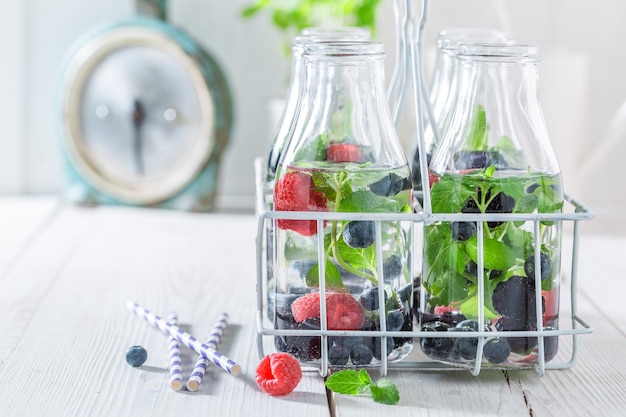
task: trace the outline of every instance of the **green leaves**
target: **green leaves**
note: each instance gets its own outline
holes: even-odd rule
[[[375,402],[392,405],[399,403],[399,393],[394,383],[388,378],[384,377],[373,383],[369,375],[364,368],[359,371],[348,369],[338,372],[328,377],[325,384],[327,388],[336,393],[348,395],[360,395],[369,393]]]
[[[265,10],[269,12],[273,23],[279,30],[286,31],[293,29],[298,31],[304,28],[318,26],[323,22],[332,19],[346,26],[356,26],[367,27],[374,33],[376,21],[376,9],[381,0],[303,0],[293,1],[265,0],[257,0],[242,10],[241,17],[250,18]]]
[[[468,131],[467,136],[467,140],[466,142],[470,151],[483,151],[488,149],[488,135],[489,129],[486,118],[486,113],[484,108],[482,105],[478,105]]]

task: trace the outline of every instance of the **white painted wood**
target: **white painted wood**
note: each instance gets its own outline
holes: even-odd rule
[[[626,335],[618,311],[625,283],[620,278],[620,259],[626,240],[583,236],[581,240],[579,314],[594,327],[594,334],[580,336],[579,360],[573,369],[548,371],[543,378],[530,371],[484,371],[475,378],[467,371],[390,371],[389,376],[399,387],[401,399],[397,406],[379,405],[369,398],[333,395],[329,404],[321,377],[315,372],[307,373],[293,394],[275,398],[260,392],[254,380],[254,370],[259,361],[256,349],[254,239],[257,221],[250,215],[198,214],[110,207],[88,208],[48,205],[22,210],[24,216],[16,216],[16,206],[0,199],[0,218],[17,217],[24,226],[28,217],[37,219],[31,229],[22,227],[25,241],[13,255],[10,267],[0,280],[0,408],[6,416],[157,416],[192,415],[245,416],[315,416],[326,415],[367,417],[393,414],[411,416],[553,416],[620,415],[626,407],[626,361],[622,355],[626,346]],[[235,378],[212,366],[197,393],[172,392],[167,371],[167,337],[126,310],[125,301],[134,300],[162,316],[175,309],[183,328],[200,339],[207,336],[214,320],[223,310],[231,314],[229,324],[219,349],[243,366],[243,374]],[[145,346],[150,354],[144,367],[130,368],[124,361],[125,349],[134,344]],[[183,374],[187,376],[197,356],[183,348]],[[562,336],[559,360],[571,353],[571,338]],[[563,326],[569,305],[563,303]]]
[[[5,197],[0,200],[0,241],[0,281],[2,281],[7,269],[10,268],[12,263],[16,261],[16,258],[24,248],[31,240],[46,224],[46,220],[55,213],[55,209],[60,205],[56,198],[42,197]]]
[[[254,245],[255,221],[252,217],[187,215],[171,212],[108,208],[86,209],[66,207],[30,246],[0,285],[0,347],[0,407],[5,415],[85,416],[210,415],[226,416],[275,415],[328,415],[326,395],[321,378],[305,378],[292,395],[281,398],[270,397],[260,391],[254,380],[254,372],[259,360],[256,354],[253,299],[255,288]],[[181,324],[198,338],[206,337],[216,317],[223,311],[230,313],[230,323],[219,348],[243,367],[242,375],[235,378],[212,366],[197,393],[171,392],[167,370],[167,337],[126,311],[126,300],[134,300],[163,316],[170,310],[177,311]],[[144,367],[134,369],[124,362],[125,349],[134,344],[146,346],[150,357]],[[192,368],[196,357],[185,348],[183,355],[185,373]]]

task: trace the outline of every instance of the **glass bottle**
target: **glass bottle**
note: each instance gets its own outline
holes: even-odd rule
[[[539,55],[536,47],[522,45],[462,45],[458,57],[459,92],[450,122],[432,158],[429,168],[429,181],[433,213],[484,214],[488,217],[464,220],[437,221],[425,227],[423,289],[420,312],[420,328],[425,331],[492,331],[494,336],[484,339],[482,363],[485,367],[509,368],[528,367],[538,362],[539,340],[536,333],[523,337],[500,337],[499,331],[535,331],[545,329],[557,329],[559,305],[561,226],[560,221],[508,220],[500,213],[560,213],[563,205],[563,194],[559,167],[551,146],[539,101],[537,88]],[[454,339],[423,338],[420,346],[432,359],[474,367],[479,339],[470,337]],[[557,352],[557,335],[542,338],[545,362],[551,360]],[[483,256],[479,255],[482,240]]]
[[[304,82],[304,66],[302,62],[302,55],[307,44],[318,42],[360,40],[369,40],[371,35],[369,29],[357,27],[310,27],[302,30],[292,43],[292,53],[291,82],[285,102],[285,107],[281,116],[267,160],[267,174],[265,180],[263,193],[265,202],[268,209],[272,209],[272,203],[274,180],[279,161],[286,148],[289,135],[301,95]],[[274,275],[273,271],[274,259],[273,249],[274,245],[273,224],[268,221],[266,226],[264,242],[266,263],[265,261],[265,277],[267,288],[267,314],[272,320],[274,311],[273,296]]]
[[[411,247],[411,221],[379,220],[373,213],[390,213],[411,212],[412,189],[409,167],[393,125],[385,92],[382,44],[369,42],[334,42],[307,45],[303,57],[306,79],[288,146],[277,171],[274,199],[275,211],[346,212],[346,216],[322,221],[309,217],[302,219],[276,219],[276,243],[275,328],[291,330],[316,330],[325,327],[329,330],[356,331],[410,331],[412,327],[410,259]],[[289,352],[304,362],[318,361],[326,348],[331,367],[361,367],[377,364],[384,356],[389,362],[405,358],[412,346],[412,338],[386,337],[378,333],[371,337],[351,336],[331,336],[325,341],[319,336],[275,336],[277,350]],[[321,314],[320,299],[325,300],[326,315]],[[321,292],[321,276],[326,280]]]
[[[505,35],[496,29],[486,28],[453,28],[440,31],[437,41],[437,54],[430,94],[430,99],[432,110],[432,114],[437,123],[434,130],[429,118],[425,118],[423,139],[427,155],[426,160],[429,161],[444,129],[445,124],[450,116],[450,111],[454,105],[454,97],[457,90],[457,56],[461,44],[470,43],[500,42],[505,40]],[[422,184],[419,163],[419,155],[416,147],[413,157],[412,165],[413,183],[416,191],[422,191]]]
[[[283,113],[278,124],[277,131],[270,149],[267,167],[268,180],[271,184],[275,176],[280,157],[287,145],[286,141],[291,127],[291,122],[294,120],[295,112],[301,93],[301,88],[304,81],[303,76],[303,70],[302,57],[304,46],[310,43],[336,41],[365,40],[369,40],[371,35],[368,29],[357,27],[335,27],[331,28],[321,27],[304,28],[294,40],[292,44],[292,62],[290,79],[291,83],[288,92]]]

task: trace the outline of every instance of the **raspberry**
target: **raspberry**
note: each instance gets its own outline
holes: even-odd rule
[[[289,172],[276,183],[274,198],[275,211],[328,211],[325,194],[315,190],[313,180],[311,176],[307,174],[299,172]],[[312,236],[317,234],[317,220],[300,220],[278,219],[277,224],[280,229],[292,230],[305,236]]]
[[[360,328],[364,321],[364,317],[363,308],[360,303],[349,294],[341,293],[326,293],[327,326],[329,330],[356,330]],[[291,306],[294,319],[298,322],[302,322],[310,318],[319,318],[321,314],[320,311],[320,294],[317,292],[305,295],[294,301]]]
[[[321,314],[320,311],[320,292],[315,292],[304,295],[298,298],[292,303],[291,308],[294,319],[298,322],[302,322],[308,318],[319,318]]]
[[[257,383],[262,390],[270,395],[285,395],[293,391],[301,379],[302,373],[299,363],[295,358],[287,353],[279,352],[281,353],[273,353],[264,357],[259,364],[256,370],[255,378]]]
[[[361,147],[355,144],[345,143],[337,143],[329,145],[327,152],[327,160],[333,162],[341,163],[342,162],[364,162],[364,156]]]

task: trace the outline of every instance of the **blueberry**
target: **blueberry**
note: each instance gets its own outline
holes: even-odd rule
[[[549,255],[545,252],[541,252],[540,255],[541,277],[542,280],[545,280],[549,278],[552,271],[552,262]],[[535,275],[535,255],[531,254],[525,261],[524,266],[524,270],[528,278],[534,279]]]
[[[410,185],[408,177],[402,178],[394,173],[390,173],[378,181],[377,181],[369,185],[370,191],[377,195],[382,196],[393,196],[397,194],[401,191],[410,188]]]
[[[404,320],[403,314],[398,310],[392,310],[387,314],[386,321],[387,331],[396,331],[400,330],[403,326]]]
[[[424,353],[431,358],[440,359],[444,359],[448,358],[453,349],[454,343],[453,338],[429,337],[423,337],[421,341],[421,347]],[[428,332],[447,332],[451,327],[447,324],[439,321],[427,322],[421,327],[421,331]]]
[[[146,349],[141,346],[131,346],[126,353],[126,359],[127,363],[133,367],[138,367],[142,365],[146,362],[147,358],[147,353]]]
[[[408,302],[413,299],[412,298],[414,290],[413,283],[409,283],[402,287],[397,290],[398,297],[399,297],[402,302]]]
[[[367,310],[379,310],[379,300],[378,287],[370,287],[362,293],[360,297],[360,301],[363,307]],[[387,295],[385,291],[384,298],[386,304],[387,299]]]
[[[401,275],[403,267],[403,263],[401,258],[397,255],[392,255],[383,261],[383,275],[385,280],[390,280]]]
[[[529,323],[536,323],[536,316],[535,300],[536,294],[534,280],[528,278],[523,276],[511,276],[508,280],[498,283],[494,289],[492,296],[492,303],[497,312],[504,316]],[[543,296],[541,300],[545,303]]]
[[[452,222],[450,225],[452,232],[452,239],[459,241],[466,241],[472,237],[476,235],[477,228],[475,222]]]
[[[350,357],[352,364],[357,365],[365,365],[370,364],[373,358],[373,354],[370,348],[363,344],[359,344],[354,346],[350,352]]]
[[[344,240],[347,245],[353,248],[366,248],[372,245],[375,240],[375,225],[373,221],[351,221],[344,227],[342,234]]]
[[[511,352],[511,348],[509,342],[504,338],[494,338],[487,341],[484,345],[483,350],[483,354],[486,359],[491,363],[501,363],[507,360]]]
[[[328,349],[329,364],[333,365],[338,366],[346,365],[349,359],[350,353],[347,349],[342,346],[335,345]]]
[[[545,362],[551,361],[556,355],[558,351],[558,336],[548,336],[544,338],[544,356]],[[557,330],[549,326],[545,327],[544,326],[544,330]]]
[[[456,326],[461,322],[466,320],[466,316],[461,313],[457,311],[448,311],[441,314],[439,320],[447,324],[452,327]]]
[[[475,359],[476,355],[478,342],[478,338],[474,337],[459,337],[455,339],[453,348],[454,352],[464,359],[468,360]],[[470,332],[475,331],[470,327],[465,326],[459,327],[458,326],[449,329],[449,331],[458,332]]]
[[[479,323],[477,320],[471,319],[467,319],[457,323],[456,327],[462,328],[465,327],[472,329],[472,331],[478,331],[479,329]]]
[[[366,340],[366,346],[371,350],[373,357],[377,359],[377,360],[381,360],[382,356],[382,348],[381,337],[373,337]],[[387,355],[391,353],[395,346],[394,337],[386,337]]]

